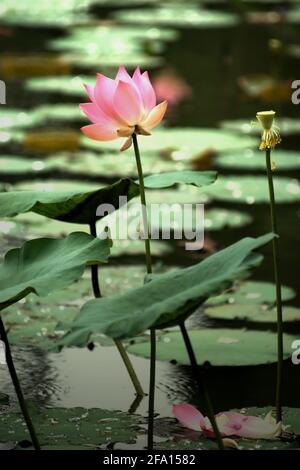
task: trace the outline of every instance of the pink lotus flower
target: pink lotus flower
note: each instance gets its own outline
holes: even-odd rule
[[[269,412],[264,419],[259,417],[251,416],[235,412],[228,411],[217,414],[216,417],[217,424],[221,434],[224,437],[231,436],[235,436],[253,439],[273,439],[280,436],[282,428],[281,422],[277,423]],[[188,404],[181,404],[177,405],[173,405],[173,413],[179,422],[184,426],[195,431],[203,432],[204,435],[210,438],[214,438],[214,433],[212,427],[208,418],[203,416],[196,408]]]
[[[123,136],[128,139],[120,150],[125,150],[131,146],[133,133],[144,135],[149,135],[149,131],[160,123],[163,118],[167,108],[167,102],[165,101],[156,106],[156,95],[149,79],[147,72],[141,73],[138,67],[131,78],[125,68],[121,66],[114,80],[107,77],[101,74],[97,74],[96,83],[94,87],[85,85],[88,96],[91,101],[80,105],[81,110],[88,117],[92,124],[85,126],[81,129],[85,135],[94,140],[107,141],[113,140]]]

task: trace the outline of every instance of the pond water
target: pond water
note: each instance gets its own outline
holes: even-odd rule
[[[268,2],[260,9],[241,1],[243,11],[222,7],[222,2],[206,2],[211,16],[219,19],[214,26],[209,23],[191,26],[172,20],[157,25],[153,18],[141,25],[131,24],[131,31],[122,37],[117,29],[114,36],[119,45],[105,54],[99,44],[98,58],[85,64],[75,60],[64,41],[74,34],[72,48],[80,47],[77,28],[57,29],[55,24],[43,28],[38,19],[30,28],[21,21],[5,21],[0,19],[0,48],[4,55],[0,63],[6,85],[7,108],[21,109],[30,116],[38,106],[76,104],[84,99],[79,90],[71,94],[64,90],[60,76],[93,75],[97,71],[113,73],[115,69],[114,58],[121,61],[123,48],[125,65],[146,64],[162,96],[168,95],[172,103],[166,122],[167,128],[215,128],[223,132],[221,125],[224,121],[242,120],[247,127],[259,109],[277,109],[279,127],[281,117],[299,119],[299,107],[292,104],[290,98],[290,81],[298,78],[299,58],[288,54],[288,47],[299,42],[299,23],[290,23],[287,16],[289,2],[283,2],[273,9]],[[26,396],[42,406],[79,407],[128,410],[147,416],[147,398],[135,404],[132,388],[116,349],[111,346],[96,346],[94,350],[70,348],[56,354],[38,348],[16,344],[12,347]],[[185,252],[178,242],[170,242],[170,250],[155,254],[156,262],[170,266],[187,266],[245,236],[258,236],[270,230],[267,200],[256,203],[261,187],[254,185],[263,173],[263,168],[220,167],[216,169],[234,183],[245,175],[253,178],[246,202],[238,197],[225,197],[222,189],[205,208],[241,211],[251,216],[253,222],[234,228],[226,226],[219,230],[207,230],[205,238],[205,249],[201,252]],[[216,411],[253,406],[273,406],[276,371],[275,364],[232,367],[211,367],[205,373]],[[77,176],[71,175],[72,157],[68,157],[62,167],[42,171],[20,170],[21,161],[17,159],[14,169],[6,162],[0,171],[0,182],[7,187],[33,187],[34,182],[58,178],[64,181],[83,183],[89,187],[115,180],[119,174],[117,165],[122,165],[122,156],[112,155],[118,162],[112,164],[112,175],[108,164],[102,179],[100,157],[98,171],[78,167]],[[278,204],[282,277],[284,285],[292,287],[297,295],[285,304],[300,308],[299,287],[300,253],[299,249],[300,217],[298,192],[290,191],[295,197],[293,202]],[[188,402],[201,406],[188,366],[157,361],[156,411],[160,417],[170,417],[173,402]],[[57,163],[63,156],[31,151],[33,147],[24,145],[24,137],[15,137],[27,131],[21,124],[9,141],[2,142],[1,154],[33,162],[48,162],[55,158]],[[139,2],[129,2],[123,10],[116,1],[109,7],[102,2],[90,9],[94,19],[107,20],[102,24],[109,29],[112,17],[121,30],[128,27],[129,14]],[[284,405],[299,408],[300,373],[288,358],[285,362]],[[82,119],[79,113],[69,118],[46,118],[29,127],[30,130],[77,130]],[[280,150],[299,152],[299,123],[292,121],[283,134]],[[197,315],[190,319],[189,325],[229,328],[250,327],[242,322],[216,320]],[[252,276],[256,281],[273,282],[271,245],[263,249],[265,260]],[[30,223],[23,234],[3,236],[2,252],[34,233],[46,235],[48,230],[37,226],[36,233]],[[131,359],[146,391],[148,387],[149,360],[130,354]],[[144,259],[140,250],[132,256],[126,252],[114,258],[114,266],[143,265]],[[290,169],[282,166],[275,175],[297,183],[300,166]],[[13,408],[16,403],[8,375],[1,370],[0,391],[9,394]],[[256,131],[243,134],[243,127],[233,135],[238,139],[249,135],[255,139],[250,151],[255,150],[258,140]],[[222,9],[238,17],[231,23],[217,16]],[[285,330],[300,339],[299,320]],[[262,325],[254,322],[249,329],[274,330],[274,324]],[[86,151],[75,143],[76,161]],[[187,142],[192,154],[198,143],[195,135],[193,142]],[[174,35],[168,40],[159,36],[168,29]],[[214,148],[214,141],[199,145],[199,149]],[[209,169],[217,167],[213,158],[203,165]],[[220,162],[223,154],[230,154],[230,149],[221,145]],[[141,437],[133,447],[143,448],[146,444]],[[170,168],[186,164],[173,159]],[[234,150],[234,156],[245,151],[243,146]],[[141,37],[149,35],[145,42],[136,33],[139,27]],[[48,76],[58,82],[51,87]],[[272,81],[270,86],[263,86],[264,80]],[[67,55],[62,59],[57,59],[59,53]],[[145,11],[142,5],[138,10],[141,14]]]

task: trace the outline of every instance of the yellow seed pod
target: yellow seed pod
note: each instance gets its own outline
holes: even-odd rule
[[[260,150],[271,149],[275,148],[275,146],[281,142],[281,138],[279,133],[279,129],[274,126],[274,119],[276,112],[271,110],[272,111],[263,111],[256,113],[256,117],[262,128],[262,132],[261,141],[259,148]]]

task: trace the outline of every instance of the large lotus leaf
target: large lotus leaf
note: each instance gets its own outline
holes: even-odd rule
[[[113,184],[95,191],[82,192],[44,191],[12,192],[0,193],[0,217],[13,216],[20,213],[32,211],[45,216],[67,222],[88,224],[98,218],[96,214],[98,206],[102,204],[111,204],[116,210],[119,206],[119,196],[126,196],[128,201],[139,194],[139,185],[126,177]],[[216,172],[179,171],[181,172],[169,172],[153,175],[145,178],[145,188],[168,188],[174,186],[178,183],[190,184],[199,187],[211,184],[216,180]],[[49,187],[49,182],[45,183],[41,182],[43,188]]]
[[[219,296],[211,297],[206,304],[211,305],[222,304],[226,303],[233,304],[266,304],[271,305],[276,303],[276,292],[274,284],[265,282],[247,281],[237,285],[229,292],[225,292]],[[285,286],[281,286],[281,292],[282,300],[287,301],[292,299],[296,296],[296,292],[292,288]]]
[[[96,239],[88,234],[80,232],[76,232],[63,239],[59,240],[48,238],[31,240],[23,244],[21,248],[16,248],[9,251],[6,255],[3,263],[0,268],[0,310],[16,302],[32,292],[42,296],[68,285],[80,277],[83,273],[86,265],[105,263],[109,255],[109,245],[107,240]]]
[[[256,322],[277,323],[277,312],[275,308],[271,309],[262,306],[250,304],[226,304],[224,305],[219,305],[205,309],[205,314],[214,319],[227,320],[244,320],[252,322]],[[291,322],[300,321],[300,309],[293,307],[283,307],[283,322]]]
[[[141,420],[139,416],[115,410],[111,411],[98,408],[92,409],[81,408],[60,408],[32,409],[31,413],[42,447],[47,446],[55,446],[59,445],[61,449],[69,448],[70,445],[81,447],[85,447],[90,450],[118,442],[127,443],[133,443],[135,440],[139,431],[139,424]],[[12,411],[0,415],[0,441],[5,442],[8,440],[18,442],[29,439],[27,429],[20,413]]]
[[[254,204],[257,203],[268,203],[269,199],[268,184],[265,176],[221,176],[213,186],[204,190],[214,199],[238,203]],[[298,180],[282,177],[274,177],[274,184],[276,199],[277,203],[290,203],[300,201],[300,185]]]
[[[158,174],[153,174],[149,176],[145,177],[144,182],[146,188],[151,188],[155,189],[160,188],[168,188],[173,186],[179,183],[182,184],[189,184],[198,187],[206,186],[214,183],[217,177],[217,173],[213,171],[192,171],[186,170],[186,171],[162,173]],[[162,197],[163,199],[163,192]]]
[[[138,24],[172,26],[187,28],[208,28],[231,27],[238,23],[238,16],[230,13],[213,11],[213,12],[199,8],[199,5],[195,4],[188,5],[172,4],[166,4],[159,8],[132,10],[123,11],[119,12],[114,15],[117,19],[127,23]]]
[[[206,361],[215,366],[238,366],[257,365],[276,362],[277,358],[276,339],[276,334],[269,332],[254,331],[235,329],[211,329],[206,328],[199,330],[190,330],[189,334],[196,356],[198,364],[204,364]],[[163,361],[175,361],[180,364],[188,365],[190,363],[180,331],[166,333],[157,338],[157,359]],[[129,351],[136,355],[144,357],[150,357],[150,347],[149,342],[140,342],[129,347]],[[292,351],[291,346],[296,337],[284,335],[284,358],[290,357]]]
[[[115,208],[119,208],[119,196],[125,195],[129,200],[139,194],[139,186],[129,179],[122,179],[115,183],[97,190],[83,191],[41,191],[13,191],[0,194],[0,217],[12,216],[29,211],[32,211],[45,216],[67,222],[86,224],[95,221],[97,208],[102,204],[112,204]]]
[[[242,133],[247,135],[250,134],[256,134],[260,135],[261,131],[260,126],[253,126],[251,120],[240,120],[224,121],[221,123],[221,127],[226,130],[230,131],[234,131],[238,134]],[[300,119],[284,117],[280,117],[276,122],[280,128],[280,134],[283,136],[298,134],[300,129]],[[257,139],[257,147],[259,144],[259,139]]]
[[[188,161],[198,156],[203,152],[208,150],[221,151],[227,151],[243,149],[256,146],[257,138],[237,134],[226,130],[207,128],[183,128],[169,129],[169,128],[154,129],[152,136],[139,136],[140,146],[143,158],[145,154],[149,152],[157,154],[158,153],[166,158],[170,158],[177,161]],[[120,146],[120,141],[118,140],[105,143],[95,141],[83,136],[82,141],[82,145],[90,149],[110,149],[119,152]],[[133,149],[129,149],[126,153],[134,158],[134,153]]]
[[[210,296],[221,292],[232,284],[239,277],[243,277],[255,266],[261,262],[263,256],[251,252],[267,243],[273,238],[273,234],[267,234],[257,239],[245,238],[199,263],[191,267],[164,274],[154,276],[152,280],[139,288],[131,290],[122,295],[118,295],[111,298],[96,299],[86,303],[73,323],[69,333],[60,342],[60,346],[85,346],[92,333],[102,333],[115,339],[124,339],[138,335],[148,328],[152,327],[159,328],[182,321]]]
[[[231,170],[235,170],[235,169],[248,171],[257,170],[266,171],[265,155],[259,150],[246,149],[244,150],[222,154],[216,157],[215,162],[217,166]],[[300,157],[299,152],[283,150],[275,150],[272,155],[272,160],[275,164],[277,171],[295,170],[300,168]]]
[[[2,312],[2,316],[9,333],[9,339],[11,344],[15,344],[19,346],[24,346],[28,345],[47,350],[52,348],[55,342],[61,338],[67,332],[68,326],[74,319],[78,313],[78,309],[86,302],[94,297],[92,291],[91,281],[90,276],[81,278],[64,289],[56,291],[44,297],[28,296],[17,303],[9,307]],[[143,284],[145,269],[143,265],[123,265],[121,266],[104,266],[99,269],[99,276],[102,295],[106,296],[110,296],[126,292],[130,289],[136,288]],[[91,336],[91,341],[106,346],[110,346],[114,344],[111,340],[103,335],[98,335]]]

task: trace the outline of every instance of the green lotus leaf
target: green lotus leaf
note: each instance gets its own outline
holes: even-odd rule
[[[59,446],[63,449],[68,448],[71,446],[85,447],[90,450],[118,442],[127,443],[133,443],[135,440],[140,429],[139,424],[141,420],[139,416],[115,410],[105,410],[98,408],[85,409],[87,408],[59,408],[35,409],[31,410],[31,415],[34,423],[38,431],[39,439],[43,448],[49,446]],[[0,441],[4,442],[8,440],[18,442],[28,439],[28,433],[21,414],[17,412],[11,411],[0,415]]]
[[[214,185],[205,190],[213,199],[232,202],[233,203],[245,203],[251,205],[257,203],[269,203],[269,198],[268,185],[266,177],[257,175],[258,176],[220,176]],[[300,187],[299,180],[283,177],[274,177],[274,185],[277,203],[292,203],[300,200]]]
[[[275,285],[271,283],[252,281],[247,281],[236,285],[230,292],[226,292],[216,297],[211,297],[206,304],[209,305],[223,304],[228,303],[232,305],[235,304],[256,304],[260,305],[263,304],[274,305],[276,301],[276,294]],[[292,288],[285,286],[281,286],[281,291],[282,301],[288,301],[292,299],[296,296],[296,292]]]
[[[8,405],[9,403],[9,396],[5,394],[0,392],[0,406]]]
[[[274,363],[277,361],[276,338],[276,333],[235,329],[211,329],[205,328],[200,330],[190,330],[189,334],[196,356],[198,364],[203,365],[206,361],[215,366],[240,366],[257,365],[269,363]],[[157,338],[156,356],[158,360],[165,361],[175,361],[180,364],[187,365],[190,363],[180,331],[165,333]],[[139,356],[150,358],[150,346],[149,342],[140,342],[129,347],[129,352]],[[297,338],[289,335],[284,335],[284,358],[291,357],[291,344]]]
[[[86,303],[74,321],[68,334],[59,342],[59,346],[85,346],[93,333],[101,333],[116,339],[125,339],[138,335],[150,327],[159,328],[182,322],[186,318],[211,295],[216,295],[232,285],[233,281],[246,275],[250,270],[261,262],[263,256],[252,252],[267,243],[273,238],[273,234],[267,234],[257,239],[245,238],[195,265],[188,268],[154,276],[152,280],[139,288],[130,290],[126,293],[109,298],[96,299]]]
[[[26,296],[31,292],[35,292],[37,295],[44,296],[53,291],[65,287],[80,277],[83,273],[86,265],[105,263],[109,255],[109,245],[107,240],[96,239],[88,234],[80,232],[76,232],[69,235],[67,238],[58,240],[57,239],[45,238],[31,240],[23,244],[21,248],[16,248],[9,251],[0,267],[0,310],[16,302]]]
[[[205,309],[205,314],[211,318],[223,320],[244,320],[252,322],[256,322],[277,323],[277,312],[275,308],[269,309],[259,305],[247,304],[226,304],[224,305],[219,305]],[[283,322],[291,322],[300,321],[300,309],[295,307],[284,307],[283,308]]]
[[[168,188],[173,186],[179,183],[192,185],[197,187],[201,187],[209,185],[215,182],[217,177],[217,173],[213,171],[193,171],[185,170],[187,171],[171,172],[157,174],[153,174],[149,176],[145,177],[144,182],[146,188],[150,188],[154,189],[161,188]],[[162,196],[163,199],[163,193]]]
[[[257,150],[248,149],[244,150],[221,154],[214,159],[216,166],[230,170],[235,170],[235,169],[248,171],[259,170],[266,171],[266,165],[264,155],[261,151]],[[272,155],[272,161],[275,163],[276,171],[296,170],[300,168],[300,157],[299,152],[284,150],[275,150]]]
[[[95,76],[85,76],[79,75],[75,76],[62,76],[40,77],[36,77],[28,79],[25,83],[25,87],[28,91],[33,92],[64,94],[84,97],[86,96],[86,92],[83,85],[85,83],[93,83],[95,80]]]
[[[224,121],[220,124],[222,128],[229,131],[234,131],[238,134],[242,133],[247,135],[252,134],[261,134],[261,128],[258,126],[252,126],[251,119],[247,120],[245,119],[243,120],[239,119],[237,120],[228,121]],[[282,117],[278,117],[278,121],[277,119],[276,122],[280,128],[280,134],[283,136],[287,136],[291,135],[298,134],[300,129],[300,119],[294,118]],[[257,143],[256,148],[259,144],[259,139],[257,139]],[[276,156],[277,150],[274,152]]]
[[[193,3],[189,5],[171,4],[167,5],[163,5],[159,8],[133,10],[133,9],[119,12],[114,15],[117,19],[129,24],[139,24],[169,26],[174,26],[184,28],[208,28],[231,27],[235,26],[239,21],[238,17],[234,14],[230,13],[213,11],[213,12],[199,8],[199,4]]]
[[[125,178],[114,183],[97,190],[83,191],[74,190],[64,191],[13,191],[4,193],[0,193],[0,217],[7,217],[14,216],[21,213],[32,211],[45,216],[67,222],[84,224],[88,224],[95,221],[97,208],[102,204],[112,204],[115,208],[119,208],[119,197],[123,195],[129,200],[139,194],[139,186],[129,179]],[[43,184],[47,187],[47,182]]]
[[[158,154],[165,158],[177,161],[188,162],[192,159],[200,155],[208,150],[213,150],[217,152],[237,150],[253,147],[257,144],[257,138],[243,135],[238,135],[234,132],[224,130],[209,128],[159,128],[154,130],[152,136],[139,136],[140,145],[143,155],[143,160],[147,153]],[[113,150],[119,153],[120,145],[120,141],[102,142],[100,143],[83,136],[82,141],[82,145],[87,148],[99,151],[100,148],[108,151]],[[126,153],[134,158],[134,153],[133,149],[129,149]]]

